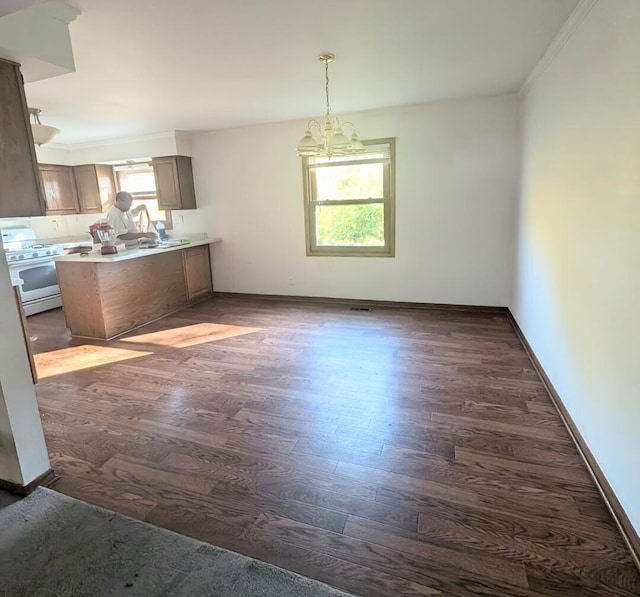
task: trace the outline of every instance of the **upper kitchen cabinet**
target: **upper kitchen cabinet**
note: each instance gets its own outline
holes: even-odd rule
[[[197,209],[192,168],[191,158],[184,156],[168,156],[166,157],[153,158],[152,162],[155,176],[159,210]]]
[[[112,166],[101,164],[87,164],[73,167],[78,197],[79,207],[80,213],[102,213],[106,206],[112,205],[115,200],[116,187],[114,174]]]
[[[40,216],[45,214],[45,205],[40,180],[21,74],[17,64],[0,59],[0,144],[0,217]]]
[[[46,209],[46,215],[66,215],[79,213],[79,202],[73,168],[69,166],[40,164],[39,168],[45,195]]]

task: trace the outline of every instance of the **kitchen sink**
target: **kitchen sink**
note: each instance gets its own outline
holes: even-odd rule
[[[143,243],[138,246],[139,249],[159,249],[175,247],[190,244],[191,241],[187,240],[166,240],[155,243]]]

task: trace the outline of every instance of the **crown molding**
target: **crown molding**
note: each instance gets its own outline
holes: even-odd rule
[[[115,138],[77,143],[61,144],[63,143],[49,143],[45,146],[55,149],[63,149],[72,151],[90,149],[134,143],[166,139],[174,140],[177,131],[168,131],[164,132],[137,136]]]
[[[521,87],[518,93],[521,96],[526,95],[534,84],[542,75],[573,36],[593,7],[597,4],[598,0],[581,0],[558,33],[552,41],[544,54],[529,75]]]
[[[45,149],[68,150],[70,146],[64,144],[52,142],[49,142],[45,144],[42,144],[46,146]]]

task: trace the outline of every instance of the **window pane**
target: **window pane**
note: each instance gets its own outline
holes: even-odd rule
[[[134,196],[134,200],[132,204],[132,210],[142,205],[146,206],[149,218],[142,212],[133,218],[145,232],[148,229],[148,218],[155,224],[160,221],[168,223],[167,213],[159,209],[156,194],[155,178],[153,169],[150,167],[144,170],[138,169],[117,171],[118,180],[121,190],[131,192]],[[147,195],[150,197],[144,197],[140,195]]]
[[[149,170],[125,171],[120,171],[117,173],[121,189],[133,193],[144,193],[151,194],[156,192],[155,179],[153,169],[147,169]]]
[[[158,221],[166,222],[166,212],[158,209],[158,204],[157,199],[149,199],[147,200],[135,199],[132,204],[132,209],[137,207],[141,205],[145,205],[147,209],[150,218],[153,223],[155,223]],[[142,215],[139,215],[137,219],[142,218],[143,220],[147,219]]]
[[[316,199],[320,201],[331,200],[362,199],[371,198],[383,198],[384,194],[383,179],[383,164],[364,164],[356,165],[315,168],[317,190]]]
[[[316,206],[316,237],[318,246],[384,246],[384,204],[352,205],[342,205]]]

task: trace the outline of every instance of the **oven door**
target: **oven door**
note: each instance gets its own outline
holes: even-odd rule
[[[23,304],[56,296],[60,294],[56,273],[55,266],[53,259],[49,257],[40,258],[17,264],[10,263],[10,272],[13,277],[18,277],[23,280],[23,284],[19,288]]]

